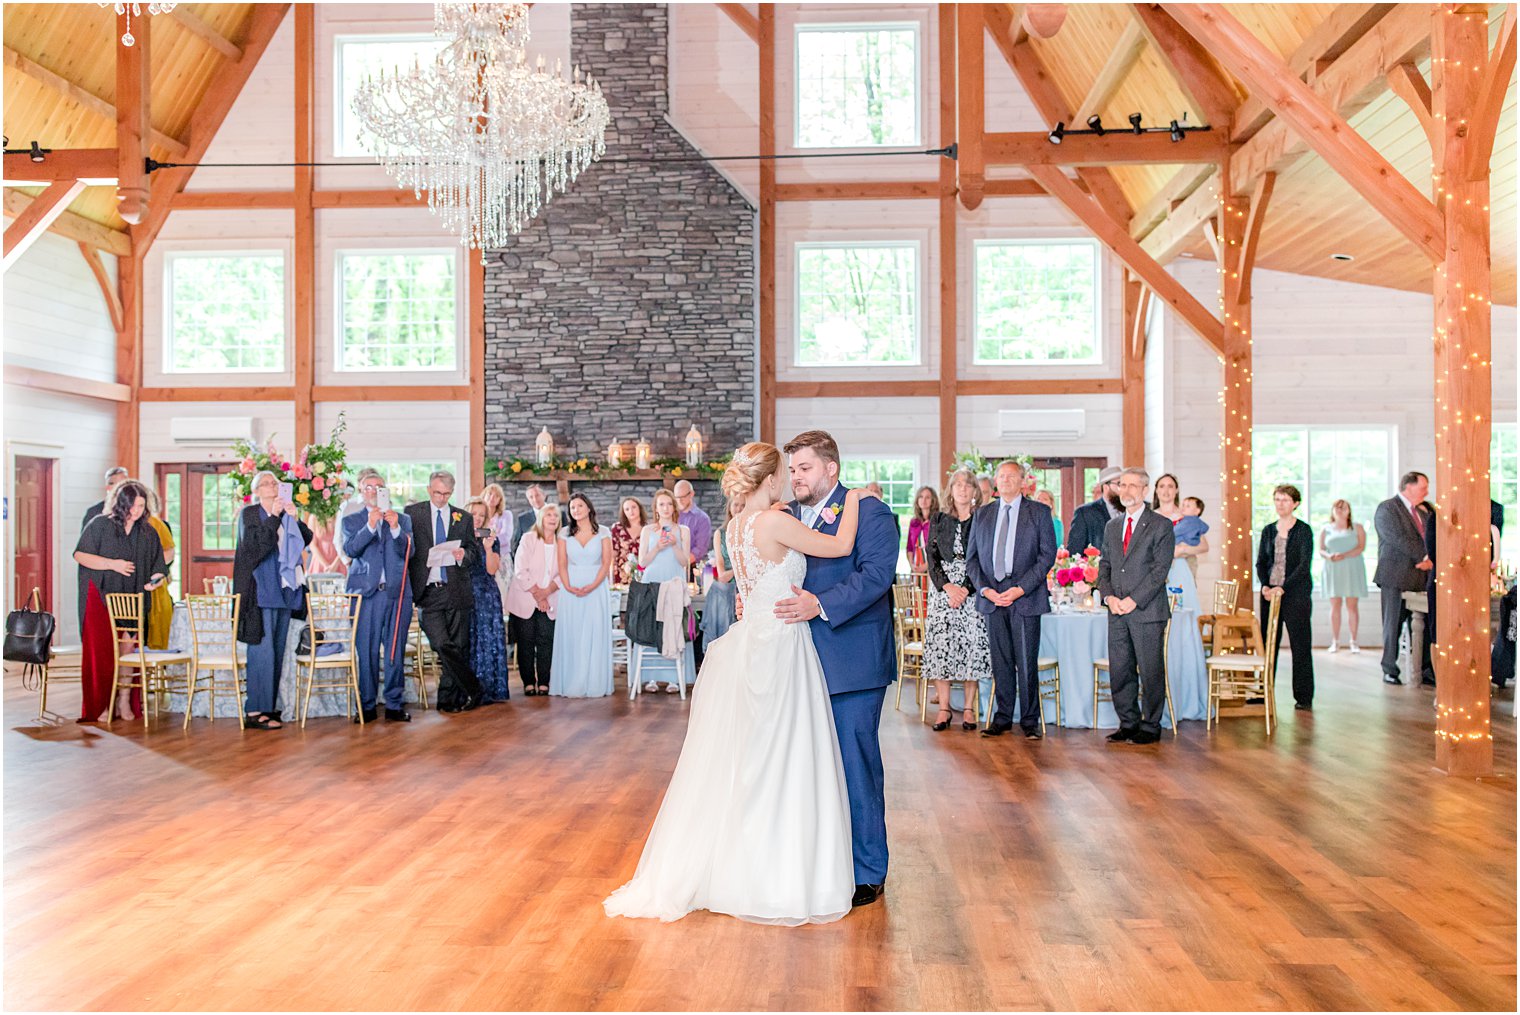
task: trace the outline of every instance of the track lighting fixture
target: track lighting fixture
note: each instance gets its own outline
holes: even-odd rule
[[[1101,136],[1105,135],[1106,131],[1102,124],[1100,116],[1095,114],[1088,118],[1086,122],[1089,129],[1091,129],[1096,135]]]
[[[1173,143],[1181,142],[1184,136],[1183,129],[1177,120],[1173,119],[1170,123],[1169,134],[1170,132],[1170,138]]]
[[[1129,115],[1128,121],[1131,126],[1132,133],[1138,135],[1143,133],[1142,120],[1142,113],[1136,112]]]
[[[1062,143],[1062,140],[1065,134],[1065,123],[1058,121],[1053,130],[1049,133],[1048,138],[1050,143],[1058,145]]]

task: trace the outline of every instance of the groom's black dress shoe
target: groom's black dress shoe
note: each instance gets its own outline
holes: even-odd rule
[[[886,893],[884,884],[871,885],[867,884],[856,885],[852,901],[852,908],[870,904],[876,901]]]
[[[377,720],[378,714],[375,708],[372,707],[368,708],[362,708],[362,719],[364,723],[372,723]],[[360,714],[356,714],[351,717],[354,724],[360,723]]]
[[[1011,722],[1000,722],[995,720],[980,732],[982,737],[994,737],[999,736],[1009,731],[1013,728]]]
[[[385,717],[388,721],[399,722],[407,722],[411,721],[412,717],[410,713],[403,709],[395,709],[387,707],[385,711]]]
[[[1130,741],[1139,732],[1137,728],[1121,726],[1120,729],[1106,737],[1107,741],[1113,743],[1121,743]]]

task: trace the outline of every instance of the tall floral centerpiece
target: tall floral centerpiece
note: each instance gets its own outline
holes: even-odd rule
[[[1058,603],[1065,604],[1074,597],[1078,598],[1091,595],[1096,587],[1101,556],[1100,551],[1093,547],[1088,547],[1081,556],[1074,557],[1066,548],[1058,549],[1055,563],[1047,577],[1047,585],[1055,596]]]
[[[261,471],[271,471],[279,481],[292,484],[293,501],[304,511],[323,521],[334,519],[351,490],[345,477],[347,451],[341,436],[346,429],[346,418],[341,412],[327,443],[306,445],[293,460],[284,456],[279,450],[272,435],[262,447],[242,439],[232,446],[239,462],[231,477],[244,504],[252,501],[252,479]]]

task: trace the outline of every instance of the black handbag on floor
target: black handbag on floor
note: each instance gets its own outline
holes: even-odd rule
[[[40,609],[40,590],[34,588],[27,606],[22,609],[11,611],[7,617],[3,647],[3,660],[37,666],[47,666],[51,659],[51,644],[55,631],[56,624],[54,616]]]

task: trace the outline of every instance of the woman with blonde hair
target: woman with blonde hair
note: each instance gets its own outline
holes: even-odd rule
[[[849,491],[839,509],[837,535],[811,529],[789,513],[770,508],[788,494],[781,452],[773,445],[757,442],[742,446],[723,473],[724,496],[742,499],[742,508],[727,526],[737,580],[747,604],[746,615],[709,648],[681,754],[632,880],[603,902],[607,915],[675,920],[700,908],[757,923],[788,925],[831,922],[849,913],[856,888],[852,856],[850,804],[828,687],[809,623],[786,623],[776,610],[806,579],[809,558],[846,558],[853,550],[861,511],[859,490]]]
[[[692,560],[690,528],[680,523],[678,506],[672,491],[663,489],[656,492],[653,499],[654,520],[642,529],[640,544],[639,563],[643,567],[642,582],[657,584],[687,575]],[[695,673],[694,651],[690,642],[685,642],[680,660],[673,660],[647,655],[641,667],[641,673],[665,669],[668,665],[676,679],[691,680]],[[657,691],[661,681],[649,678],[644,685],[644,691]],[[663,687],[667,693],[678,693],[679,688],[672,679]]]
[[[149,649],[164,650],[168,648],[173,609],[173,601],[167,580],[154,587],[150,595],[150,611],[148,619],[146,642]],[[159,539],[162,548],[165,566],[172,565],[175,555],[176,544],[170,526],[161,516],[162,509],[158,494],[153,488],[143,484],[147,494],[148,505],[146,519]]]
[[[971,696],[979,693],[980,681],[992,679],[990,644],[985,618],[974,608],[975,587],[967,577],[966,558],[973,516],[981,502],[980,489],[973,472],[963,467],[950,475],[944,491],[942,511],[935,519],[925,544],[930,584],[923,659],[924,680],[935,680],[940,707],[933,728],[938,732],[948,728],[951,718],[951,681],[964,681],[966,698],[962,726],[964,731],[976,730],[975,713]]]
[[[520,674],[526,696],[547,695],[550,685],[558,593],[563,585],[558,566],[558,540],[561,518],[557,505],[547,504],[537,514],[537,519],[519,543],[515,557],[514,573],[507,600]]]

